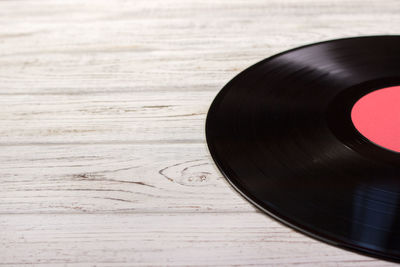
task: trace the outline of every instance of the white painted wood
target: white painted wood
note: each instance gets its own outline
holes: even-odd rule
[[[169,144],[157,144],[110,144],[78,145],[51,145],[3,146],[0,152],[0,175],[1,179],[0,196],[0,214],[33,213],[98,213],[129,212],[138,213],[167,212],[254,212],[254,208],[237,195],[213,165],[204,144],[181,143]]]
[[[298,264],[304,266],[388,266],[393,264],[346,251],[318,242],[279,224],[250,205],[231,188],[216,169],[207,151],[204,135],[204,122],[209,103],[226,82],[246,67],[272,54],[303,44],[346,36],[400,33],[400,4],[394,0],[379,1],[277,0],[213,0],[93,1],[7,0],[0,3],[0,265],[86,266],[247,265],[269,266]]]
[[[0,144],[64,143],[161,143],[179,142],[192,143],[204,143],[204,122],[207,110],[213,98],[213,93],[201,91],[177,92],[170,91],[152,92],[145,91],[131,93],[127,92],[119,93],[111,93],[71,95],[9,95],[0,97],[0,104],[2,108],[0,115]]]
[[[262,213],[173,213],[145,214],[78,214],[14,215],[0,218],[0,225],[3,231],[2,238],[6,249],[0,255],[0,261],[7,265],[16,263],[50,265],[61,265],[67,262],[71,264],[104,266],[115,265],[119,266],[144,265],[195,265],[199,266],[232,264],[237,265],[288,265],[292,264],[310,266],[372,266],[376,264],[376,260],[338,249],[313,240],[280,225],[276,222],[268,219]],[[379,262],[379,266],[391,266],[391,263]],[[315,254],[312,258],[310,250]]]

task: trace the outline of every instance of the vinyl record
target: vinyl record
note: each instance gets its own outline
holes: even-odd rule
[[[290,50],[266,59],[245,70],[228,83],[215,98],[207,115],[206,128],[207,143],[212,156],[220,170],[230,183],[245,197],[259,208],[285,224],[315,238],[337,246],[370,255],[396,261],[400,261],[400,153],[374,142],[356,129],[352,116],[353,106],[364,96],[379,89],[400,85],[400,36],[374,36],[342,39],[313,44]],[[400,137],[397,131],[394,142],[400,143]],[[378,111],[383,108],[382,104],[374,107]]]

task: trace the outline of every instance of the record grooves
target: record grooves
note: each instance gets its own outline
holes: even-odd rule
[[[400,154],[377,145],[367,139],[355,128],[351,118],[351,109],[358,99],[372,91],[400,84],[400,36],[372,36],[334,40],[313,44],[290,50],[266,59],[245,70],[228,83],[215,98],[207,115],[206,128],[207,143],[212,156],[221,172],[238,191],[255,205],[273,217],[295,229],[320,240],[343,248],[394,261],[400,261]]]

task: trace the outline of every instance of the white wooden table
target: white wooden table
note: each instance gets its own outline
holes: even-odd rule
[[[191,265],[282,265],[296,264],[314,266],[387,266],[392,264],[339,249],[314,240],[283,226],[257,210],[234,191],[216,169],[207,150],[204,134],[205,117],[210,103],[219,90],[235,75],[248,66],[277,52],[308,43],[347,36],[400,33],[400,2],[395,0],[375,1],[364,0],[350,1],[295,0],[285,1],[234,0],[80,1],[19,1],[0,1],[0,4],[0,265],[35,265],[52,266],[68,264],[72,266]]]

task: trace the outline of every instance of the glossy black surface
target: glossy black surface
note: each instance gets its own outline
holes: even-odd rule
[[[331,244],[375,256],[396,261],[400,261],[400,154],[374,145],[357,132],[350,119],[351,107],[360,97],[374,90],[394,85],[400,85],[400,36],[376,36],[335,40],[306,46],[288,51],[262,61],[239,74],[222,89],[212,104],[207,117],[206,132],[209,149],[220,170],[236,189],[257,206],[269,214],[288,225],[307,234]]]

